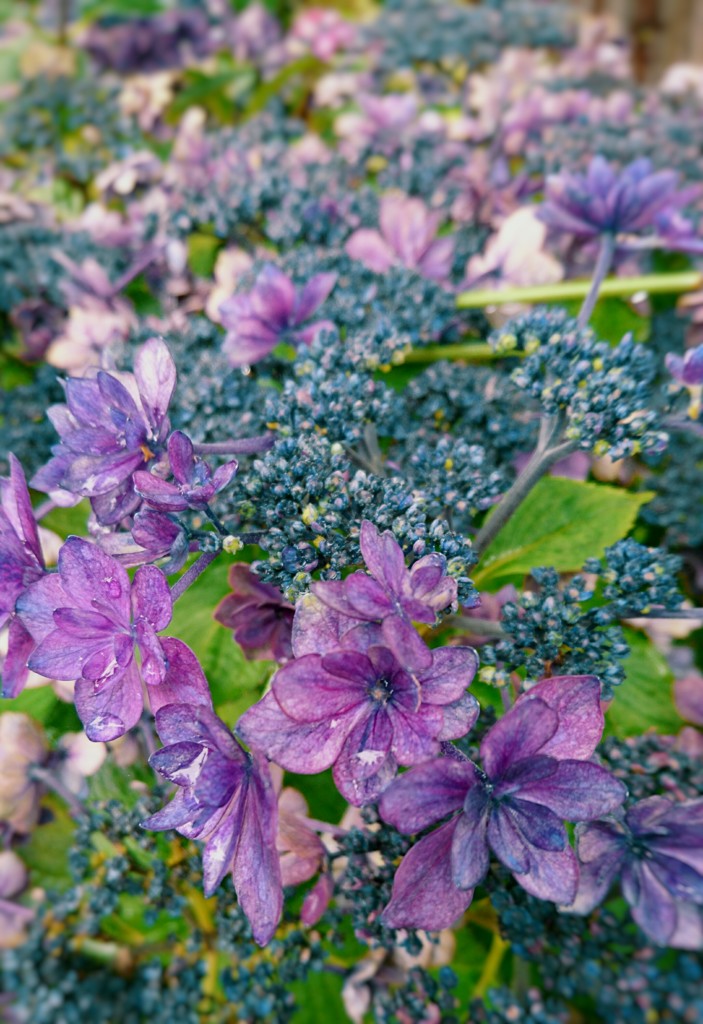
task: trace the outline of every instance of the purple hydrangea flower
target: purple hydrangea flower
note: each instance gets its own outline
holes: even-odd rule
[[[168,559],[160,568],[168,574],[176,572],[185,564],[190,548],[189,535],[179,518],[144,507],[135,515],[130,533],[119,532],[106,534],[99,539],[101,548],[125,566],[137,566],[163,559]]]
[[[361,523],[360,538],[361,553],[371,575],[361,572],[353,573],[344,580],[314,583],[311,589],[319,600],[350,620],[380,623],[385,644],[393,651],[399,662],[411,668],[422,668],[431,665],[431,653],[412,626],[413,621],[435,624],[437,613],[453,604],[457,597],[457,583],[447,572],[446,559],[441,554],[431,553],[416,561],[408,570],[402,549],[389,530],[381,534],[371,521],[365,520]]]
[[[234,296],[220,305],[221,322],[227,331],[223,348],[232,366],[240,367],[252,364],[264,358],[281,342],[297,345],[310,343],[321,329],[335,330],[331,321],[321,320],[309,323],[310,319],[330,294],[336,282],[337,274],[323,273],[313,276],[302,289],[297,289],[291,279],[273,264],[267,264],[258,276],[253,289],[250,293]]]
[[[114,525],[137,510],[142,500],[133,487],[133,472],[143,469],[163,452],[170,427],[166,413],[176,382],[175,366],[167,346],[159,339],[153,338],[140,348],[135,357],[134,374],[100,371],[94,379],[70,378],[65,382],[66,404],[51,407],[48,413],[62,440],[53,450],[53,457],[34,477],[31,484],[39,490],[51,493],[59,492],[59,500],[64,503],[60,492],[89,497],[97,520],[104,525]]]
[[[692,419],[697,419],[700,414],[703,395],[703,344],[687,350],[683,357],[670,352],[666,356],[666,366],[674,380],[680,385],[688,390],[691,399],[688,412]]]
[[[277,823],[277,798],[266,761],[258,755],[246,753],[209,705],[171,704],[156,712],[156,727],[164,747],[151,756],[150,763],[155,770],[180,788],[168,805],[142,823],[144,828],[156,830],[175,829],[184,836],[204,842],[203,875],[205,896],[212,895],[226,875],[231,872],[238,899],[251,925],[255,940],[264,946],[273,935],[281,915],[282,901],[281,873],[276,845]]]
[[[28,661],[28,668],[48,678],[75,682],[75,707],[91,741],[107,741],[116,739],[137,723],[143,708],[142,679],[150,689],[152,707],[159,706],[179,683],[193,701],[203,689],[198,670],[181,648],[195,661],[193,654],[177,640],[160,641],[156,634],[170,623],[172,612],[171,594],[164,574],[155,566],[144,566],[137,570],[132,584],[123,566],[95,545],[78,537],[70,537],[60,549],[57,574],[46,575],[24,592],[17,604],[20,619],[37,644]],[[135,647],[139,647],[141,666],[135,660]]]
[[[261,581],[246,563],[237,563],[230,568],[228,581],[232,591],[221,600],[214,612],[215,619],[227,628],[233,630],[233,639],[243,650],[247,659],[284,661],[292,657],[292,631],[294,607],[286,601],[278,589]]]
[[[531,895],[561,903],[571,903],[576,893],[579,868],[562,821],[587,821],[619,806],[627,793],[623,785],[600,766],[584,759],[591,757],[603,729],[599,682],[594,676],[555,677],[541,682],[525,695],[488,731],[480,747],[483,769],[469,761],[439,759],[412,769],[386,789],[380,800],[381,817],[406,834],[416,833],[452,815],[442,826],[415,844],[402,861],[395,878],[391,901],[383,914],[389,926],[437,929],[449,926],[469,906],[474,888],[486,875],[491,850]]]
[[[367,623],[353,625],[309,595],[298,606],[308,621],[302,631],[294,621],[293,646],[295,657],[275,673],[271,691],[241,718],[237,728],[244,741],[289,771],[311,775],[332,767],[335,784],[349,803],[360,805],[375,801],[397,772],[398,765],[417,764],[439,754],[440,742],[465,736],[478,716],[478,704],[466,690],[476,672],[478,660],[474,650],[466,647],[449,647],[430,651],[430,665],[410,673],[384,644],[379,626]],[[310,622],[318,622],[318,631],[311,632]]]
[[[2,696],[15,697],[24,687],[28,674],[26,661],[34,645],[32,638],[14,612],[17,600],[31,584],[40,579],[46,572],[37,527],[23,470],[15,455],[8,455],[10,467],[10,478],[0,478],[0,629],[8,626],[8,649],[2,667]]]
[[[639,158],[620,170],[610,164],[601,156],[594,156],[585,174],[561,173],[546,178],[546,200],[539,212],[541,218],[549,227],[585,238],[591,238],[602,234],[635,233],[651,227],[663,212],[673,210],[689,200],[688,193],[677,191],[679,175],[673,170],[654,171],[650,159]]]
[[[238,467],[237,460],[232,460],[212,471],[205,461],[195,456],[192,442],[183,431],[174,431],[169,438],[167,446],[169,463],[175,483],[165,480],[156,474],[138,470],[133,474],[134,490],[153,508],[163,513],[184,511],[188,509],[204,509],[215,495],[229,484]]]
[[[675,803],[662,796],[654,796],[635,803],[619,820],[596,822],[577,828],[577,848],[580,867],[580,877],[577,898],[568,909],[587,914],[606,897],[616,878],[620,876],[623,895],[630,905],[633,917],[642,930],[658,945],[689,949],[703,949],[703,798]]]
[[[354,232],[347,241],[345,248],[349,256],[362,262],[370,269],[378,273],[384,273],[393,265],[400,264],[430,279],[442,281],[448,278],[452,267],[454,251],[454,239],[448,236],[436,237],[443,214],[431,212],[421,199],[389,194],[381,199],[379,218],[380,231],[362,228]]]

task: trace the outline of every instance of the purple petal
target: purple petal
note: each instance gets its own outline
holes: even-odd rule
[[[605,769],[593,763],[573,760],[559,762],[555,773],[544,779],[520,786],[518,791],[520,800],[531,801],[549,808],[561,818],[570,821],[582,821],[600,817],[611,812],[621,805],[627,795],[627,788]]]
[[[453,885],[462,890],[472,889],[482,881],[488,871],[489,863],[489,851],[487,839],[487,828],[489,817],[487,811],[487,798],[482,787],[476,786],[471,792],[477,796],[476,807],[471,809],[476,813],[462,813],[456,821],[451,853],[452,875]]]
[[[154,630],[158,631],[166,628],[171,620],[173,607],[170,588],[163,572],[155,566],[143,566],[137,570],[133,582],[131,596],[132,609],[135,619],[143,618],[150,623]]]
[[[479,703],[472,695],[467,693],[458,700],[442,707],[444,724],[437,738],[441,741],[451,740],[463,738],[473,727],[479,717],[480,709]]]
[[[295,301],[292,316],[292,324],[300,325],[309,319],[329,296],[336,283],[338,274],[334,273],[320,273],[312,277],[298,294]]]
[[[35,519],[24,473],[21,464],[13,454],[9,452],[8,457],[10,468],[9,487],[7,493],[3,487],[3,508],[18,535],[23,542],[24,546],[34,557],[38,565],[43,568],[44,562]]]
[[[203,872],[203,890],[206,897],[213,895],[225,876],[233,869],[234,859],[239,841],[245,812],[247,782],[245,779],[231,801],[221,814],[215,828],[208,834],[206,846],[202,856]]]
[[[529,866],[526,872],[515,875],[516,881],[529,893],[535,897],[567,906],[573,902],[576,894],[578,882],[578,864],[573,850],[567,845],[563,851],[551,851],[530,849]]]
[[[394,606],[383,586],[376,580],[362,572],[356,572],[347,577],[339,586],[341,593],[335,601],[334,580],[331,587],[328,583],[319,584],[316,593],[326,603],[344,613],[372,621],[379,621],[393,611]]]
[[[364,520],[361,525],[360,532],[360,546],[363,558],[370,573],[391,593],[400,594],[405,579],[408,572],[402,550],[391,531],[385,531],[382,535],[370,520]]]
[[[417,263],[417,268],[422,275],[432,280],[443,281],[447,279],[451,273],[454,255],[455,239],[450,236],[444,236],[432,242]]]
[[[460,890],[453,884],[451,851],[456,823],[452,820],[417,842],[404,857],[395,875],[391,900],[383,912],[382,919],[387,926],[395,928],[420,928],[433,931],[451,927],[470,905],[473,895],[473,889]]]
[[[496,780],[501,776],[515,763],[540,751],[556,732],[558,725],[557,715],[538,697],[530,700],[519,700],[489,731],[482,742],[480,750],[486,771],[490,777]]]
[[[254,315],[277,331],[282,331],[291,326],[291,319],[295,301],[295,289],[292,280],[273,264],[267,264],[258,275],[254,289],[250,295],[251,307]]]
[[[422,690],[422,699],[424,703],[444,705],[449,704],[461,698],[472,681],[478,668],[478,655],[471,647],[443,647],[432,650],[432,667],[418,674]]]
[[[194,705],[186,704],[168,705],[155,712],[156,729],[164,745],[191,740],[223,754],[231,761],[246,766],[247,756],[239,745],[230,731],[214,712],[208,703]]]
[[[186,510],[189,506],[188,500],[182,493],[178,486],[147,471],[138,470],[132,476],[133,485],[136,492],[151,507],[160,512],[171,513]]]
[[[530,865],[529,851],[527,843],[509,807],[504,804],[500,804],[494,808],[489,820],[487,828],[487,837],[489,844],[500,861],[510,870],[515,873],[521,874],[527,871]]]
[[[250,779],[242,828],[233,868],[233,879],[238,899],[251,925],[255,941],[262,946],[267,944],[274,934],[282,913],[282,887],[279,858],[276,846],[277,820],[277,801],[267,765],[259,759]]]
[[[397,762],[391,751],[393,732],[389,716],[382,710],[368,715],[360,715],[355,725],[350,731],[346,741],[333,767],[333,778],[340,793],[354,806],[362,806],[376,801],[397,773]]]
[[[526,694],[519,698],[518,705],[536,697],[547,704],[558,715],[558,726],[556,732],[539,752],[561,759],[565,758],[586,759],[591,757],[601,737],[604,725],[604,718],[600,703],[600,683],[596,676],[558,676],[540,681]]]
[[[152,338],[139,348],[134,358],[134,374],[145,409],[154,430],[158,433],[163,422],[176,384],[176,368],[167,345],[162,339]]]
[[[353,259],[358,260],[371,270],[377,273],[383,274],[392,266],[395,261],[393,252],[377,230],[363,228],[356,231],[350,236],[345,245],[345,252]]]
[[[178,828],[191,820],[195,812],[195,808],[191,796],[182,790],[178,790],[169,804],[139,824],[141,828],[158,831]]]
[[[207,750],[199,744],[190,740],[178,743],[172,744],[153,753],[149,759],[150,766],[156,771],[170,781],[179,786],[192,786],[199,776]]]
[[[28,671],[27,662],[35,646],[35,642],[18,617],[13,617],[10,622],[8,633],[8,649],[2,667],[2,696],[6,698],[14,698],[21,692],[28,678]]]
[[[170,435],[168,442],[168,456],[172,474],[180,484],[186,484],[192,481],[195,460],[193,446],[189,437],[181,431],[177,430]]]
[[[162,682],[149,685],[148,692],[152,713],[156,714],[163,707],[170,704],[200,704],[210,707],[212,702],[208,685],[197,658],[187,645],[177,638],[165,637],[160,642],[165,659],[166,671]]]
[[[262,700],[246,711],[237,724],[237,733],[250,748],[261,752],[288,771],[304,774],[315,774],[329,768],[337,759],[347,736],[348,721],[343,729],[336,720],[307,724],[297,722],[284,714],[271,691]]]
[[[136,664],[132,662],[125,673],[96,692],[93,682],[82,679],[76,680],[75,693],[75,706],[89,739],[95,742],[106,742],[119,738],[137,723],[143,709],[142,684]]]
[[[232,460],[216,468],[212,478],[212,483],[217,494],[225,488],[226,488],[238,470],[238,464],[237,460]]]
[[[381,627],[384,640],[395,656],[399,663],[411,670],[418,671],[428,669],[432,663],[432,652],[427,646],[412,625],[403,617],[399,615],[390,615],[384,618]]]
[[[32,585],[19,597],[16,607],[18,615],[27,631],[31,634],[37,643],[55,630],[54,611],[59,607],[68,603],[68,599],[62,588],[58,574],[51,574],[45,576]]]
[[[166,659],[158,637],[153,628],[143,617],[136,622],[136,639],[141,657],[141,674],[144,681],[149,687],[156,686],[163,682],[166,674]]]
[[[577,894],[568,910],[581,914],[588,914],[605,899],[622,867],[627,855],[626,839],[623,833],[607,822],[596,822],[576,829],[578,858],[579,862],[579,878]]]
[[[393,727],[392,752],[400,765],[404,766],[420,764],[439,753],[438,737],[444,725],[444,716],[441,708],[425,704],[416,712],[407,713],[397,706],[389,707],[388,712]]]
[[[130,581],[125,569],[115,560],[100,550],[96,545],[76,537],[69,537],[59,552],[58,564],[62,587],[79,608],[93,608],[104,611],[116,621],[128,628],[130,620]]]
[[[334,675],[324,667],[324,660],[318,655],[306,655],[286,663],[274,676],[272,688],[278,703],[286,715],[300,722],[317,722],[354,713],[359,706],[367,701],[366,681],[363,675],[354,682],[354,677]],[[357,668],[355,659],[361,659],[368,665],[368,658],[350,651],[348,659],[352,664],[352,669]],[[344,730],[345,724],[341,722],[339,727]],[[336,657],[346,658],[345,654]]]
[[[475,766],[468,762],[459,762],[443,758],[413,768],[394,781],[381,797],[379,810],[383,819],[405,834],[411,834],[421,831],[462,807],[469,789],[476,785],[477,778]]]
[[[662,946],[667,946],[677,924],[677,912],[674,898],[656,877],[647,863],[633,860],[625,866],[622,875],[622,888],[623,894],[630,905],[633,918],[646,934],[656,943]]]
[[[28,660],[28,668],[50,679],[72,681],[82,677],[84,664],[97,655],[103,655],[103,666],[111,665],[114,672],[117,668],[114,656],[113,640],[111,636],[101,636],[96,639],[82,640],[67,637],[61,629],[47,635],[37,646]]]

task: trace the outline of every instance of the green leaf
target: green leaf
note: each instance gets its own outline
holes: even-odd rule
[[[665,735],[677,733],[684,724],[675,708],[673,696],[673,676],[665,658],[646,636],[631,629],[625,629],[626,639],[631,652],[624,662],[626,676],[624,682],[615,689],[613,700],[606,713],[606,732],[620,737],[637,736],[649,730]]]
[[[291,1020],[293,1024],[318,1024],[322,1021],[343,1021],[348,1019],[341,996],[344,978],[339,975],[330,973],[314,972],[304,981],[291,983],[290,988],[295,997],[298,1008]]]
[[[188,589],[176,603],[173,619],[167,631],[167,635],[179,637],[194,651],[208,680],[216,707],[223,705],[228,706],[236,702],[240,714],[260,697],[264,686],[275,669],[275,663],[266,661],[247,661],[241,648],[233,641],[232,632],[221,625],[212,616],[218,603],[230,590],[227,577],[231,562],[221,555]]]
[[[631,332],[636,341],[646,341],[649,335],[650,320],[637,312],[629,302],[622,298],[616,297],[606,297],[599,300],[594,309],[589,322],[598,337],[613,344],[618,344],[626,333]],[[577,316],[581,306],[581,301],[565,302],[564,307],[573,315]]]
[[[41,525],[54,532],[64,539],[70,535],[83,536],[87,535],[87,523],[90,512],[90,504],[86,498],[74,507],[56,507],[41,520]],[[41,501],[45,500],[46,495],[41,495]]]
[[[649,492],[631,493],[621,488],[558,477],[545,477],[536,485],[486,551],[473,578],[478,587],[497,586],[515,576],[522,577],[536,566],[549,566],[561,572],[579,571],[588,557],[601,557],[604,549],[627,535],[635,523],[640,507],[654,496]]]
[[[52,821],[35,828],[27,843],[17,846],[17,852],[32,873],[31,884],[50,890],[63,890],[70,887],[71,879],[68,867],[68,856],[73,844],[75,827],[68,813],[58,800],[51,802]]]
[[[219,250],[224,244],[222,240],[211,235],[199,232],[194,232],[187,239],[188,264],[192,272],[197,276],[208,277],[212,275]]]
[[[0,712],[10,711],[24,713],[43,726],[51,737],[57,737],[67,732],[78,732],[82,728],[73,704],[60,700],[50,685],[27,688],[15,698],[3,700],[0,706]]]

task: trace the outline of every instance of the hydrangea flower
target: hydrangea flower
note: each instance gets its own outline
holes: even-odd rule
[[[446,280],[451,272],[454,250],[454,239],[447,236],[437,238],[437,232],[444,215],[439,212],[431,212],[421,199],[387,193],[381,200],[379,218],[380,232],[373,229],[362,228],[354,232],[347,241],[345,249],[349,256],[360,261],[371,270],[383,274],[392,266],[398,263],[432,280]]]
[[[238,899],[251,925],[255,940],[263,946],[272,938],[282,911],[281,873],[276,845],[277,823],[277,798],[266,761],[258,755],[246,753],[209,705],[171,704],[156,712],[156,727],[164,747],[152,755],[149,762],[154,769],[180,789],[169,804],[142,823],[144,828],[155,830],[175,829],[186,837],[204,842],[203,879],[205,896],[211,896],[227,874],[231,872]]]
[[[51,679],[75,681],[75,706],[90,740],[107,742],[120,736],[137,723],[143,708],[142,679],[151,691],[152,706],[159,706],[167,698],[158,696],[163,687],[167,695],[175,684],[195,700],[203,685],[189,658],[196,659],[180,640],[161,643],[156,633],[168,626],[172,613],[171,593],[164,575],[156,566],[141,566],[131,583],[124,567],[92,543],[77,537],[70,537],[59,551],[58,573],[45,576],[26,591],[18,603],[18,613],[37,644],[28,661],[28,668]],[[142,663],[138,668],[134,650],[138,647]]]
[[[137,351],[134,362],[134,374],[99,371],[94,379],[70,378],[65,382],[66,404],[50,407],[48,414],[60,436],[60,443],[53,448],[53,458],[32,478],[31,485],[54,496],[62,505],[73,496],[89,497],[96,517],[103,525],[114,525],[137,510],[142,500],[133,487],[133,473],[144,468],[162,454],[170,428],[167,411],[176,382],[175,365],[166,344],[154,337]]]
[[[451,925],[470,904],[474,889],[487,874],[491,850],[531,895],[561,903],[571,903],[576,893],[579,869],[562,821],[587,821],[619,806],[627,794],[623,785],[600,766],[587,760],[592,755],[603,729],[599,682],[596,677],[576,676],[544,679],[518,701],[487,733],[480,746],[483,769],[469,761],[439,759],[412,769],[392,784],[381,797],[380,812],[384,819],[405,834],[417,833],[449,817],[440,827],[417,842],[403,859],[395,878],[392,897],[383,918],[391,927],[416,927],[434,930]]]
[[[370,574],[355,572],[341,581],[325,581],[312,584],[312,591],[321,602],[351,620],[381,623],[383,639],[401,664],[418,668],[427,667],[431,662],[431,653],[412,626],[413,621],[434,624],[438,613],[453,604],[457,598],[457,581],[447,574],[447,558],[437,553],[431,553],[419,559],[408,570],[403,552],[391,531],[380,532],[368,519],[361,524],[359,541],[362,555]]]
[[[13,901],[14,897],[20,895],[27,885],[29,874],[22,860],[14,851],[7,849],[0,852],[0,949],[9,949],[21,945],[26,939],[26,927],[34,917],[34,909]]]
[[[27,715],[15,712],[3,712],[0,716],[0,822],[6,823],[11,833],[28,834],[38,822],[41,786],[32,776],[31,767],[43,764],[48,754],[46,742],[39,726]]]
[[[169,464],[175,483],[166,480],[155,474],[140,469],[133,474],[134,489],[150,506],[160,512],[171,513],[193,509],[204,509],[215,495],[228,485],[238,468],[237,460],[232,460],[219,467],[213,472],[205,461],[195,456],[192,442],[184,432],[174,431],[169,437],[167,447]]]
[[[313,276],[302,289],[297,289],[291,279],[273,264],[267,264],[258,276],[251,292],[234,296],[220,305],[220,320],[227,331],[223,349],[233,367],[247,366],[264,358],[281,342],[297,345],[311,342],[321,329],[334,330],[334,325],[328,320],[309,321],[331,292],[338,276],[332,273],[323,273]]]
[[[673,353],[667,353],[665,362],[668,370],[675,382],[688,390],[691,399],[688,412],[692,419],[697,419],[700,414],[703,395],[703,344],[685,352],[683,357]]]
[[[231,567],[227,579],[232,590],[220,602],[214,612],[215,619],[233,632],[233,639],[243,650],[247,659],[284,661],[292,656],[291,640],[294,610],[276,587],[262,582],[246,563],[238,563]]]
[[[439,754],[440,742],[466,735],[478,716],[478,703],[465,691],[475,675],[478,661],[474,649],[459,646],[432,650],[429,665],[410,674],[383,643],[380,627],[369,623],[353,625],[312,598],[302,602],[303,617],[313,613],[306,627],[294,629],[293,646],[295,657],[275,673],[271,691],[239,720],[238,732],[247,744],[259,750],[287,770],[303,774],[315,774],[333,766],[333,776],[338,789],[349,802],[358,805],[375,801],[397,772],[398,765],[417,764]],[[313,633],[309,627],[312,621],[319,626]]]
[[[2,696],[14,697],[24,688],[28,673],[26,661],[33,646],[33,639],[14,612],[17,600],[29,586],[45,575],[45,565],[37,527],[23,470],[13,453],[9,453],[10,476],[0,478],[0,629],[8,626],[8,649],[2,665]]]
[[[635,233],[652,226],[663,212],[674,209],[690,199],[687,193],[677,193],[678,175],[674,170],[654,171],[650,159],[638,158],[620,171],[601,156],[593,156],[585,175],[566,172],[548,176],[546,180],[546,200],[540,209],[539,215],[548,226],[584,238],[591,238],[603,234]]]
[[[577,848],[580,867],[580,877],[577,897],[569,909],[579,913],[588,913],[606,897],[616,878],[620,876],[623,895],[630,905],[633,918],[651,940],[659,945],[688,949],[703,949],[703,798],[675,803],[663,796],[653,796],[635,803],[622,818],[577,827]]]

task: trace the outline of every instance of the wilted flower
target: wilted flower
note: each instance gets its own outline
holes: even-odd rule
[[[302,289],[297,289],[291,279],[273,264],[267,264],[258,276],[251,292],[230,298],[219,306],[220,319],[227,332],[223,348],[232,366],[244,366],[257,362],[269,354],[281,342],[297,345],[311,342],[321,329],[335,330],[331,321],[308,322],[330,293],[336,282],[336,273],[323,273],[313,276]]]
[[[444,217],[440,212],[432,213],[421,199],[389,194],[381,199],[379,219],[380,231],[364,228],[355,231],[347,241],[345,248],[349,256],[360,261],[370,269],[378,273],[384,273],[392,266],[398,263],[430,279],[445,280],[451,272],[454,249],[454,239],[447,236],[437,238],[437,231]]]
[[[589,820],[620,806],[627,792],[622,784],[601,767],[584,759],[591,757],[603,729],[599,682],[595,677],[577,676],[545,679],[524,696],[488,731],[480,747],[483,769],[469,761],[439,759],[412,769],[390,786],[380,799],[381,817],[406,834],[417,833],[451,815],[448,821],[416,843],[404,858],[396,874],[391,901],[384,912],[385,922],[393,927],[448,928],[469,905],[474,889],[487,874],[490,849],[512,873],[521,886],[536,897],[562,903],[571,903],[576,893],[579,869],[562,822]]]
[[[43,735],[34,721],[25,714],[14,712],[5,712],[0,715],[0,821],[7,823],[11,831],[22,834],[29,833],[38,821],[41,786],[32,776],[31,767],[41,765],[46,758],[48,751]]]
[[[40,579],[45,574],[45,565],[37,527],[22,467],[14,455],[9,452],[10,478],[0,478],[0,629],[8,627],[8,648],[2,666],[2,696],[15,697],[25,685],[27,678],[26,661],[34,645],[31,636],[14,613],[17,600],[31,584]]]
[[[204,509],[215,495],[229,484],[238,467],[237,460],[232,460],[212,471],[205,461],[195,456],[192,442],[184,432],[174,431],[169,438],[167,446],[169,465],[176,483],[167,481],[155,474],[139,470],[132,475],[135,491],[153,508],[160,512],[173,513],[190,509]]]
[[[352,573],[342,581],[313,582],[312,591],[321,602],[351,620],[381,623],[384,641],[401,664],[413,667],[428,667],[432,656],[412,625],[413,621],[434,624],[438,613],[453,604],[457,596],[457,581],[447,574],[447,562],[443,555],[431,553],[419,559],[408,569],[400,546],[390,531],[380,532],[370,521],[364,520],[361,525],[359,543],[365,563],[371,575],[361,572]],[[302,616],[299,620],[300,629],[305,628]],[[316,630],[316,623],[311,621],[311,629]]]
[[[560,281],[563,276],[563,268],[557,260],[544,250],[546,226],[538,220],[533,208],[524,207],[510,214],[503,222],[497,233],[490,238],[483,252],[472,256],[467,263],[463,288],[542,285]]]
[[[546,200],[539,210],[540,217],[549,227],[585,238],[593,237],[603,234],[635,233],[651,227],[663,212],[673,210],[689,200],[688,194],[677,192],[679,174],[672,170],[654,171],[650,160],[643,158],[637,159],[619,171],[601,156],[594,156],[585,175],[566,172],[548,176],[546,180]]]
[[[173,800],[164,808],[143,822],[143,828],[157,830],[176,829],[184,836],[205,842],[203,857],[203,880],[205,896],[212,895],[226,875],[231,872],[238,899],[251,925],[255,940],[264,946],[273,936],[281,914],[282,902],[281,874],[276,843],[277,821],[277,798],[266,761],[256,754],[247,754],[210,707],[205,705],[171,704],[156,712],[156,728],[165,746],[150,757],[152,767],[179,788]]]
[[[122,735],[137,722],[143,709],[142,680],[150,687],[152,703],[158,706],[165,701],[153,699],[179,670],[183,676],[181,683],[186,690],[195,683],[185,665],[176,666],[174,644],[191,651],[175,639],[163,646],[156,634],[167,626],[172,616],[171,594],[164,574],[154,566],[141,566],[131,583],[124,567],[94,544],[77,537],[71,537],[60,549],[57,574],[47,575],[26,591],[18,605],[18,613],[37,644],[27,663],[32,670],[51,679],[75,680],[75,707],[91,741],[108,741]],[[138,668],[134,648],[138,646],[142,663]]]
[[[0,948],[8,949],[21,945],[25,938],[25,928],[34,916],[33,909],[10,901],[25,889],[28,881],[28,872],[22,860],[11,850],[2,850],[0,854]]]
[[[668,352],[666,356],[666,366],[674,380],[680,385],[688,390],[690,397],[689,414],[694,420],[699,417],[701,409],[701,402],[703,395],[703,343],[685,352],[683,357]]]
[[[227,628],[232,629],[234,641],[241,647],[248,659],[284,661],[292,656],[291,638],[294,610],[278,589],[261,581],[246,563],[237,563],[230,568],[228,581],[232,591],[221,600],[214,612],[215,619]]]
[[[52,449],[53,457],[33,478],[31,486],[51,494],[58,492],[61,503],[66,503],[60,492],[89,497],[98,522],[111,526],[136,511],[141,501],[133,486],[132,475],[163,453],[170,426],[166,413],[176,383],[176,371],[170,352],[163,341],[153,338],[141,347],[135,355],[134,374],[99,371],[95,379],[68,378],[65,385],[67,404],[50,407],[48,413],[62,440]]]
[[[654,942],[660,945],[688,949],[703,949],[703,799],[689,800],[676,804],[662,796],[654,796],[635,803],[621,819],[600,821],[577,828],[577,847],[580,866],[580,881],[575,902],[567,909],[586,914],[606,897],[616,878],[620,875],[622,892],[630,905],[634,920]]]

